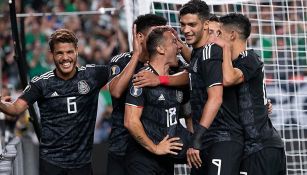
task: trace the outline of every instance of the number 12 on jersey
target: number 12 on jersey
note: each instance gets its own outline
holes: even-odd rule
[[[176,109],[175,107],[171,108],[165,110],[167,114],[167,127],[171,127],[169,126],[175,125],[177,124]]]

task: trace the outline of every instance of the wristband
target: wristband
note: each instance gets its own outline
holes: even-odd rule
[[[195,128],[194,133],[192,137],[192,145],[191,145],[194,149],[201,150],[202,146],[203,138],[204,134],[206,133],[208,129],[200,125],[199,124],[197,128]]]
[[[163,85],[168,85],[169,83],[169,77],[167,76],[159,76],[160,84]]]

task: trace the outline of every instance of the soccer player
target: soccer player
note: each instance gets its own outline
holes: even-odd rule
[[[268,116],[266,92],[264,81],[264,67],[263,63],[257,54],[252,49],[248,51],[246,47],[248,37],[250,36],[251,28],[251,24],[248,18],[241,14],[231,13],[220,18],[221,28],[221,39],[215,39],[214,42],[222,46],[224,55],[223,60],[224,86],[231,86],[239,84],[239,91],[238,95],[239,99],[239,109],[240,119],[244,128],[244,155],[241,167],[241,173],[251,175],[282,175],[286,174],[285,154],[284,152],[282,140],[273,126]]]
[[[13,103],[4,103],[0,102],[0,110],[7,114],[15,116],[25,111],[31,103],[37,102],[40,112],[41,124],[42,130],[39,151],[40,162],[39,169],[39,174],[48,175],[92,175],[91,160],[91,152],[93,145],[93,138],[97,109],[98,95],[101,88],[107,83],[108,75],[108,70],[106,66],[90,65],[78,68],[76,65],[77,61],[78,40],[74,33],[66,29],[57,29],[51,36],[49,40],[49,45],[56,68],[54,70],[33,78],[20,97]]]
[[[198,0],[192,0],[182,6],[179,13],[181,29],[186,39],[187,44],[192,45],[193,49],[190,64],[190,98],[192,110],[192,118],[198,122],[194,124],[194,133],[191,148],[187,151],[188,163],[191,167],[193,165],[191,174],[222,175],[235,175],[239,174],[240,163],[243,150],[243,138],[242,127],[240,124],[238,112],[237,87],[223,88],[222,61],[222,48],[215,44],[208,42],[209,36],[209,31],[208,22],[210,15],[208,6],[205,2]]]
[[[133,137],[134,139],[129,142],[127,154],[127,163],[128,173],[132,175],[140,175],[147,174],[158,175],[163,174],[174,175],[174,162],[169,156],[161,156],[166,154],[178,155],[178,151],[182,150],[182,146],[187,146],[188,141],[181,135],[179,136],[177,132],[181,125],[178,121],[180,105],[184,101],[183,96],[183,92],[177,88],[163,86],[139,88],[134,86],[131,82],[127,96],[125,111],[125,125]],[[177,62],[176,56],[180,46],[177,45],[177,40],[170,28],[164,27],[159,27],[152,30],[148,37],[147,43],[146,43],[149,56],[149,63],[143,69],[162,76],[169,75],[169,67],[174,66]]]
[[[219,17],[213,14],[212,14],[210,18],[209,19],[209,33],[210,37],[209,40],[210,42],[214,42],[217,36],[218,37],[219,37],[221,33],[221,29]],[[273,107],[271,102],[269,98],[267,101],[267,103],[268,113],[271,114],[272,112]],[[225,73],[224,70],[223,68],[223,73]],[[218,44],[220,43],[215,43]]]
[[[148,59],[148,55],[146,45],[147,36],[153,27],[158,26],[165,26],[167,22],[165,18],[152,14],[144,14],[146,15],[141,15],[134,21],[135,29],[134,27],[133,52],[131,53],[124,53],[116,56],[111,59],[109,67],[110,71],[109,83],[108,83],[110,92],[112,97],[113,112],[112,113],[112,128],[111,133],[109,138],[109,142],[107,172],[108,175],[123,175],[127,173],[127,170],[125,170],[125,156],[128,142],[129,134],[127,130],[124,126],[124,114],[126,95],[128,91],[128,86],[131,79],[134,73],[141,68],[142,68]],[[170,85],[183,84],[187,82],[187,75],[181,74],[182,75],[167,76],[161,76],[161,83],[159,80],[158,84],[166,84]]]
[[[221,33],[220,28],[219,17],[213,14],[212,14],[210,18],[209,19],[208,28],[209,26],[209,35],[211,36],[218,37],[220,34]]]

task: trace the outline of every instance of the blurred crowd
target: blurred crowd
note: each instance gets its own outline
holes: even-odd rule
[[[25,30],[25,58],[27,62],[29,78],[39,75],[54,68],[53,61],[51,56],[48,51],[48,38],[50,34],[58,28],[67,28],[73,31],[77,34],[79,41],[79,65],[92,64],[108,64],[110,58],[120,53],[128,51],[128,42],[126,17],[123,9],[125,0],[15,0],[17,14],[21,12],[21,2],[24,3],[24,13],[30,14],[33,13],[51,12],[55,15],[38,17],[30,16],[24,18]],[[226,13],[235,11],[242,12],[249,17],[252,23],[252,34],[249,41],[249,46],[254,48],[262,57],[265,63],[265,68],[267,79],[272,81],[277,79],[288,80],[301,80],[307,76],[306,39],[307,20],[306,8],[302,1],[292,1],[286,2],[282,0],[273,1],[260,1],[257,6],[248,4],[234,5],[215,5],[209,6],[216,15],[222,15]],[[9,89],[12,96],[18,96],[22,88],[19,80],[17,64],[14,60],[14,51],[9,16],[9,7],[7,1],[0,1],[0,52],[3,95],[5,86]],[[105,88],[101,90],[99,105],[95,139],[96,142],[106,140],[110,131],[110,126],[109,117],[112,110],[109,92]],[[178,22],[177,14],[169,14],[157,10],[178,10],[181,6],[174,6],[166,3],[161,5],[155,4],[157,12],[169,20],[171,25]],[[102,8],[114,9],[103,14],[77,15],[78,11],[97,11]],[[25,118],[21,120],[20,129],[25,130],[28,120]],[[71,12],[71,15],[57,15],[56,12]]]

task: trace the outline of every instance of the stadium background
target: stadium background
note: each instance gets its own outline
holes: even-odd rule
[[[307,83],[306,34],[307,0],[231,0],[217,1],[207,0],[212,12],[219,15],[231,12],[239,12],[248,16],[252,22],[253,30],[247,47],[253,47],[262,56],[265,66],[267,93],[273,104],[273,113],[270,117],[283,138],[286,149],[288,174],[307,174]],[[28,77],[32,78],[54,68],[52,58],[48,51],[48,36],[57,28],[64,27],[72,30],[77,34],[79,41],[79,64],[107,64],[112,56],[129,50],[131,35],[131,24],[137,15],[151,12],[161,15],[168,19],[170,25],[179,31],[178,16],[178,9],[186,0],[64,0],[15,0],[16,12],[24,14],[24,17],[18,17],[19,29],[21,33],[20,37],[25,51],[22,57],[26,60]],[[12,174],[20,175],[25,174],[35,175],[37,167],[37,140],[32,127],[28,120],[29,114],[25,113],[16,121],[10,119],[2,114],[0,115],[1,135],[0,153],[6,154],[10,152],[17,153],[14,161],[5,159],[0,160],[0,167],[10,167]],[[10,23],[8,1],[0,0],[0,36],[1,82],[2,94],[11,94],[15,99],[21,93],[21,86],[17,64],[14,60],[14,50]],[[105,174],[107,138],[110,131],[110,114],[112,110],[110,97],[108,92],[104,87],[100,94],[95,137],[95,143],[93,157],[95,174]],[[177,168],[177,174],[185,174],[186,167]],[[37,14],[46,12],[52,15]]]

